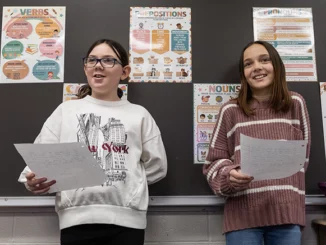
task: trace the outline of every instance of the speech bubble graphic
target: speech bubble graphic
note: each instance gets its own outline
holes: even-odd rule
[[[40,50],[43,56],[45,56],[49,58],[54,58],[58,59],[58,57],[62,55],[63,49],[63,47],[57,40],[53,39],[47,39],[43,41],[42,41],[40,45]]]
[[[60,70],[60,66],[59,65],[56,61],[50,60],[42,60],[44,61],[39,61],[34,65],[32,74],[37,78],[41,80],[46,80],[59,79],[58,74]]]
[[[24,48],[23,44],[19,41],[16,41],[16,40],[8,43],[3,47],[2,52],[2,56],[6,59],[15,59],[18,57],[20,57],[24,49]]]
[[[21,19],[17,19],[19,20],[15,21],[9,25],[6,31],[6,35],[14,39],[24,39],[26,38],[32,33],[33,29],[31,24],[25,20]]]
[[[60,28],[56,22],[54,22],[54,20],[47,18],[46,18],[36,26],[35,30],[37,34],[38,34],[40,38],[55,38],[59,37],[60,29]]]
[[[9,79],[15,80],[19,80],[23,79],[27,76],[29,72],[29,68],[23,59],[22,61],[19,60],[13,60],[5,63],[3,67],[3,72],[5,76]]]

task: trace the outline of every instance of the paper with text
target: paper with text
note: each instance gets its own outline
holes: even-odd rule
[[[254,181],[272,179],[278,179],[288,177],[300,171],[304,166],[306,156],[307,140],[293,140],[289,141],[283,140],[269,140],[252,138],[241,134],[240,138],[241,152],[241,172],[254,177]]]
[[[50,181],[55,179],[57,183],[50,187],[49,193],[92,186],[100,185],[104,183],[106,177],[105,174],[91,154],[88,149],[87,146],[81,143],[59,143],[55,144],[14,144],[14,145],[30,169],[37,175],[36,178],[45,177]]]

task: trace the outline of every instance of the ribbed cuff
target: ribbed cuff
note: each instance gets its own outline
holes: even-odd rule
[[[220,185],[220,187],[221,193],[229,195],[234,193],[236,192],[235,188],[231,185],[230,180],[230,172],[231,170],[236,168],[240,166],[238,164],[236,165],[227,166],[221,169],[220,180],[219,179]]]

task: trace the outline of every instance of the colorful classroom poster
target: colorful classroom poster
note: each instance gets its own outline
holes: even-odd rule
[[[1,60],[0,83],[36,83],[63,82],[64,78],[64,54],[65,32],[65,7],[18,7],[3,7],[3,13],[1,34]]]
[[[227,102],[231,99],[237,97],[240,88],[240,84],[194,84],[194,151],[194,163],[204,163],[207,155],[210,141],[212,136],[213,130],[217,120],[217,116],[222,105]]]
[[[285,65],[287,81],[317,81],[314,34],[313,25],[313,18],[311,8],[253,8],[254,35],[254,39],[267,41],[275,47],[279,53]]]
[[[131,73],[129,82],[165,82],[169,83],[173,82],[188,83],[192,81],[192,61],[191,38],[191,8],[161,8],[139,7],[131,7],[130,12],[130,45],[129,49],[130,57]]]
[[[85,83],[81,84],[75,83],[64,83],[63,92],[63,102],[70,100],[78,99],[77,98],[76,94],[77,96],[78,91],[81,86],[87,84]],[[127,100],[127,91],[128,85],[126,84],[119,84],[119,88],[122,89],[123,93],[122,100]]]
[[[325,153],[326,155],[326,82],[320,82],[320,89],[321,103],[322,113],[323,127],[324,139]]]

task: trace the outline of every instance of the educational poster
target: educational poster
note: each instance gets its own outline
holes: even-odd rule
[[[82,84],[78,83],[64,83],[63,92],[63,102],[70,100],[72,100],[77,99],[76,94],[77,96],[78,91],[81,86],[87,84],[85,83]],[[127,100],[127,91],[128,85],[126,84],[119,84],[119,88],[121,88],[123,92],[122,100]]]
[[[285,65],[287,81],[317,81],[314,34],[313,25],[312,8],[253,8],[254,34],[254,39],[267,41],[275,47],[279,53]]]
[[[131,7],[130,12],[130,45],[129,49],[131,70],[130,78],[129,82],[141,82],[190,83],[192,80],[192,61],[191,38],[191,8],[162,8],[140,7]]]
[[[1,60],[0,83],[39,83],[60,82],[64,81],[65,18],[65,7],[18,7],[3,7],[3,13],[1,34]]]
[[[321,105],[322,111],[323,129],[324,137],[325,153],[326,155],[326,82],[320,82],[320,87]]]
[[[217,120],[217,116],[222,105],[227,102],[232,98],[236,98],[240,89],[240,84],[194,84],[194,163],[205,163],[206,157],[208,151],[209,145],[215,125]]]

